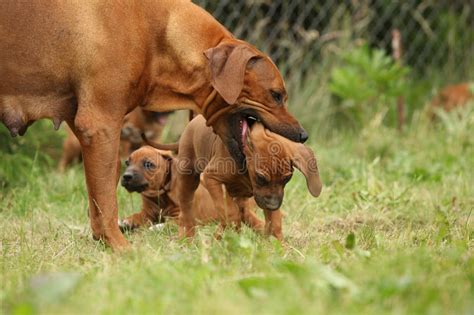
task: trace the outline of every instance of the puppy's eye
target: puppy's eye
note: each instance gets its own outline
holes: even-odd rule
[[[125,160],[125,166],[127,166],[127,168],[130,164],[129,160]]]
[[[144,168],[148,170],[151,170],[155,168],[156,167],[155,164],[149,161],[144,161],[143,164]]]
[[[283,101],[283,97],[282,93],[275,91],[271,91],[272,98],[274,99],[276,103],[281,104],[282,104]]]
[[[264,176],[257,174],[256,177],[256,184],[259,186],[264,186],[269,184],[269,182]]]

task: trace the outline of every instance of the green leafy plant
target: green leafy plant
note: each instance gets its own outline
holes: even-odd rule
[[[331,92],[340,100],[334,104],[338,107],[336,112],[344,116],[353,123],[354,127],[360,127],[365,126],[368,122],[373,120],[377,115],[385,117],[390,108],[394,108],[397,98],[403,94],[407,87],[407,83],[404,79],[409,72],[408,68],[400,65],[396,62],[382,50],[376,49],[370,49],[367,45],[363,45],[343,54],[341,64],[332,69],[329,87]]]

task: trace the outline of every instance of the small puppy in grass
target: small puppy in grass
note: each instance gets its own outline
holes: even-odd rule
[[[166,220],[179,220],[180,210],[178,203],[176,174],[178,165],[176,160],[169,151],[158,150],[149,146],[145,146],[133,152],[126,161],[126,169],[121,180],[121,185],[130,192],[139,192],[142,197],[142,210],[118,222],[122,231],[135,229],[140,227],[153,225],[152,228],[160,228]],[[192,207],[199,224],[226,220],[225,213],[218,212],[207,190],[200,184],[194,196]],[[243,222],[258,232],[263,232],[264,224],[254,213],[255,203],[250,200],[237,201],[241,212]]]
[[[306,178],[308,188],[311,194],[316,197],[320,194],[322,186],[314,153],[307,147],[302,144],[293,142],[266,129],[262,124],[251,119],[242,118],[240,122],[240,132],[238,142],[241,147],[246,159],[244,167],[240,167],[232,157],[222,140],[213,132],[212,128],[207,126],[204,117],[199,115],[190,122],[184,131],[178,144],[169,144],[147,143],[159,149],[178,150],[178,158],[180,166],[177,183],[177,194],[181,210],[180,231],[180,236],[192,236],[198,215],[193,204],[194,197],[200,186],[201,180],[211,196],[218,212],[227,214],[227,221],[221,221],[222,228],[229,224],[239,227],[242,220],[239,204],[247,202],[249,198],[254,197],[258,206],[264,210],[266,233],[274,235],[277,239],[282,240],[281,221],[281,213],[280,208],[283,198],[285,186],[292,177],[294,167],[298,168]]]
[[[144,110],[138,107],[124,117],[120,138],[120,158],[126,158],[133,151],[139,148],[144,143],[141,137],[141,133],[145,133],[148,139],[159,140],[163,131],[170,114],[170,112],[153,112]],[[58,168],[62,173],[76,161],[82,162],[82,152],[80,143],[70,128],[66,127],[67,136],[66,137],[63,144],[63,151]]]

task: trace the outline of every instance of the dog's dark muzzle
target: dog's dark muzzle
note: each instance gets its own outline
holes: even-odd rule
[[[148,184],[144,177],[139,173],[133,170],[131,170],[127,169],[123,175],[121,181],[121,185],[125,188],[130,192],[141,192],[145,191],[148,187]]]
[[[266,128],[292,141],[300,143],[306,142],[308,138],[308,134],[306,131],[292,115],[288,112],[286,107],[273,108],[270,110],[262,104],[255,101],[245,100],[241,103],[247,108],[240,112],[245,115],[252,116],[258,121],[262,122]]]
[[[261,196],[255,195],[255,200],[258,206],[263,209],[271,211],[275,211],[279,209],[281,206],[283,199],[282,197],[270,195],[271,196]]]

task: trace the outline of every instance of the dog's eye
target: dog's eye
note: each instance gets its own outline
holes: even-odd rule
[[[281,104],[282,104],[283,100],[283,96],[282,93],[275,91],[271,91],[271,94],[276,103]]]
[[[125,166],[127,166],[127,168],[130,164],[129,160],[125,160]]]
[[[155,168],[155,164],[149,161],[144,161],[143,164],[144,168],[148,170],[151,170]]]
[[[257,174],[256,177],[256,184],[259,186],[264,186],[269,184],[269,182],[264,176]]]

